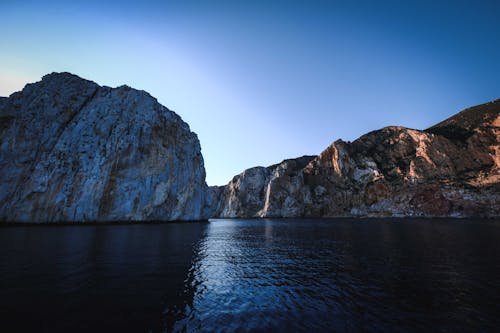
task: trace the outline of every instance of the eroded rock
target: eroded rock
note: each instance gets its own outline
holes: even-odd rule
[[[20,92],[0,101],[0,220],[25,222],[149,220],[196,220],[208,218],[209,211],[205,205],[206,190],[204,165],[197,136],[179,116],[160,104],[148,93],[123,86],[117,88],[103,87],[68,73],[54,73],[43,77],[42,81],[28,85]]]
[[[225,187],[217,189],[219,194],[215,215],[223,217],[320,217],[353,216],[463,216],[500,217],[500,100],[491,102],[468,109],[426,130],[417,130],[394,126],[371,132],[350,143],[338,140],[328,147],[318,156],[285,161],[276,166],[261,169],[267,172],[258,182],[242,173]],[[245,204],[248,197],[253,198],[251,207]],[[288,165],[295,165],[290,173],[286,172]],[[245,186],[241,185],[242,176],[246,181]]]

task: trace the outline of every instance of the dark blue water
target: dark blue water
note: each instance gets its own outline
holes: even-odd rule
[[[500,223],[475,220],[270,220],[214,220],[209,223],[162,224],[149,225],[12,227],[0,228],[0,332],[160,332],[165,331],[250,332],[327,332],[375,331],[492,332],[500,328]]]

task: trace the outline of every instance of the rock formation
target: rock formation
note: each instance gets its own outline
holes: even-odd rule
[[[198,220],[210,217],[300,217],[369,216],[473,216],[500,217],[500,100],[470,108],[426,130],[417,130],[401,127],[387,127],[367,134],[352,142],[336,141],[319,155],[286,160],[273,166],[251,168],[238,175],[226,186],[207,188],[205,181],[205,172],[198,138],[180,117],[160,104],[147,93],[123,86],[117,88],[103,87],[68,73],[53,73],[7,98],[0,97],[0,221],[35,222],[92,221],[149,221]]]
[[[226,217],[255,217],[268,216],[291,217],[301,215],[300,207],[304,204],[302,191],[305,191],[302,169],[316,156],[304,156],[299,158],[286,160],[279,164],[268,167],[256,167],[246,170],[239,175],[235,176],[231,182],[226,186],[216,187],[212,187],[215,216]],[[274,212],[269,216],[267,212]]]
[[[209,210],[204,206],[206,191],[204,164],[197,137],[179,116],[158,103],[156,99],[145,92],[122,86],[117,88],[103,87],[68,73],[54,73],[43,77],[42,81],[28,85],[21,91],[0,100],[0,220],[25,222],[89,221],[146,220],[196,220],[208,218]]]
[[[338,140],[316,157],[311,156],[288,160],[267,168],[260,167],[249,169],[234,178],[227,186],[212,188],[214,216],[219,217],[320,217],[353,216],[450,216],[462,217],[471,216],[495,217],[500,216],[500,99],[492,102],[468,109],[426,130],[421,131],[402,127],[388,127],[368,133],[351,143]]]

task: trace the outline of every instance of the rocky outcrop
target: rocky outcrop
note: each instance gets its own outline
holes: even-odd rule
[[[387,127],[367,134],[352,142],[336,141],[316,157],[305,157],[294,160],[287,160],[278,165],[267,168],[252,168],[235,177],[227,186],[213,189],[215,201],[214,215],[220,217],[323,217],[346,216],[480,216],[491,217],[500,216],[500,150],[499,146],[500,124],[500,100],[468,109],[424,131],[400,127]]]
[[[117,88],[103,87],[68,73],[54,73],[43,77],[42,81],[27,85],[22,91],[0,100],[0,220],[26,222],[148,220],[196,220],[208,218],[209,210],[204,206],[206,191],[204,164],[197,137],[179,116],[158,103],[156,99],[145,92],[122,86]]]
[[[300,193],[303,189],[303,175],[301,171],[315,156],[304,156],[296,159],[285,160],[279,164],[268,167],[257,167],[249,169],[234,177],[227,186],[213,187],[213,201],[215,206],[213,215],[220,217],[251,217],[274,216],[284,217],[301,216],[300,210],[304,203],[296,200],[302,197]],[[267,212],[273,212],[273,215],[267,215]]]

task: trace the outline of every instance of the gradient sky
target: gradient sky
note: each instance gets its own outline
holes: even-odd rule
[[[1,0],[0,5],[0,97],[21,89],[25,83],[39,81],[44,74],[56,71],[68,71],[103,85],[116,86],[124,84],[147,91],[182,117],[199,136],[209,185],[225,184],[236,174],[249,167],[274,164],[286,158],[319,153],[336,139],[353,140],[368,131],[389,125],[399,125],[423,129],[467,107],[500,98],[500,1],[305,1],[66,1],[17,1]]]

